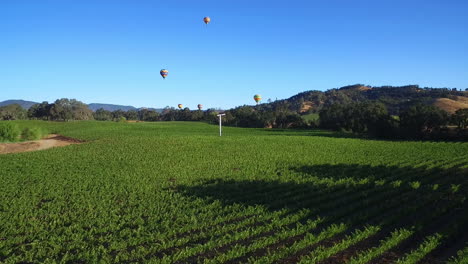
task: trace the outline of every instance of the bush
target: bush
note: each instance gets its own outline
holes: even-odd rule
[[[7,141],[13,142],[18,140],[21,132],[17,125],[9,122],[4,122],[0,123],[0,141],[4,142]]]
[[[24,140],[36,140],[41,139],[44,133],[40,128],[26,128],[22,131],[21,138]]]

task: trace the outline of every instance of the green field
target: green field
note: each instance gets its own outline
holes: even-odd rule
[[[302,118],[306,121],[312,122],[312,121],[314,122],[319,120],[319,114],[315,113],[310,113],[312,114],[307,114],[302,116]]]
[[[131,263],[438,263],[468,263],[468,214],[466,198],[468,191],[468,143],[452,142],[397,142],[358,139],[323,131],[313,131],[224,128],[224,137],[218,137],[218,126],[192,122],[124,123],[102,122],[78,122],[58,123],[34,121],[17,121],[21,127],[36,126],[51,132],[87,141],[86,143],[41,151],[0,156],[0,263]]]

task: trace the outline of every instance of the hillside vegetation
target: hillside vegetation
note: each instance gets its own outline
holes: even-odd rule
[[[421,88],[417,85],[399,86],[387,86],[375,87],[356,84],[335,89],[331,89],[324,92],[320,91],[306,91],[293,96],[287,99],[275,101],[271,103],[274,106],[284,104],[288,104],[290,110],[300,113],[311,113],[318,112],[325,107],[335,104],[347,104],[359,102],[370,101],[382,103],[386,106],[391,115],[399,115],[401,111],[405,110],[414,104],[421,103],[431,105],[435,105],[450,113],[454,113],[457,109],[468,108],[468,91],[462,91],[444,88]],[[438,103],[442,98],[445,104]]]

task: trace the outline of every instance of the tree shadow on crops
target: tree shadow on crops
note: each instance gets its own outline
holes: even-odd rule
[[[400,181],[405,184],[417,181],[423,184],[466,184],[468,181],[468,169],[460,168],[468,163],[468,162],[461,162],[461,163],[449,169],[443,168],[430,168],[422,166],[420,167],[405,166],[401,167],[397,166],[386,166],[382,165],[374,166],[355,164],[332,164],[308,165],[293,167],[289,169],[299,174],[302,178],[321,179],[328,179],[337,181],[350,180],[356,180],[383,181],[388,182]]]
[[[262,134],[280,136],[313,136],[320,137],[341,138],[365,138],[363,137],[355,134],[335,131],[321,130],[315,130],[295,129],[262,129],[264,130],[259,130]]]
[[[401,227],[423,229],[421,237],[453,227],[460,228],[454,233],[458,240],[468,233],[468,208],[465,201],[468,193],[467,189],[468,181],[467,170],[458,166],[450,169],[434,168],[425,168],[373,166],[339,164],[335,165],[327,164],[289,168],[299,176],[294,180],[267,180],[263,179],[253,180],[228,180],[220,178],[201,182],[194,186],[178,185],[176,191],[187,196],[218,200],[226,205],[237,204],[248,206],[262,206],[268,210],[275,211],[286,209],[292,213],[305,209],[310,210],[310,214],[298,222],[304,222],[318,217],[329,220],[333,223],[346,223],[352,225],[360,225],[391,224],[392,228]],[[277,178],[281,177],[280,171]]]
[[[216,199],[226,204],[241,203],[249,205],[262,205],[268,208],[276,209],[281,208],[307,208],[307,203],[317,199],[316,195],[320,195],[322,200],[333,199],[339,193],[343,194],[345,198],[355,195],[357,191],[366,193],[366,201],[373,202],[374,196],[370,193],[387,194],[392,200],[417,199],[428,196],[434,198],[446,196],[460,196],[468,194],[468,169],[460,167],[466,164],[460,164],[450,169],[421,167],[416,168],[409,166],[404,167],[392,166],[373,166],[354,164],[322,164],[320,165],[307,165],[288,168],[298,176],[293,180],[226,180],[222,178],[204,181],[194,186],[177,185],[177,190],[185,195]],[[282,172],[277,170],[277,178],[281,178]]]
[[[377,137],[366,134],[357,134],[350,132],[343,132],[331,130],[317,129],[260,129],[259,131],[263,134],[267,135],[284,136],[306,136],[317,137],[340,138],[359,139],[373,141],[403,142],[422,142],[420,141],[429,142],[451,142],[453,143],[466,142],[466,137],[460,136],[461,137],[453,136],[443,136],[437,137],[409,138],[402,136],[394,135],[391,137]]]

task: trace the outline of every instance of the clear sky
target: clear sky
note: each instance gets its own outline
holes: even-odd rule
[[[282,0],[164,0],[1,0],[0,5],[0,101],[8,99],[22,99],[36,101],[53,101],[58,98],[74,98],[87,103],[108,103],[152,107],[176,106],[179,102],[193,109],[200,103],[206,107],[227,108],[245,104],[254,104],[253,95],[259,93],[265,99],[283,99],[306,90],[325,90],[350,84],[361,83],[375,86],[417,84],[423,86],[468,88],[468,0]],[[161,68],[169,69],[169,76],[164,81],[159,74]],[[202,22],[206,15],[213,21],[207,26]]]

